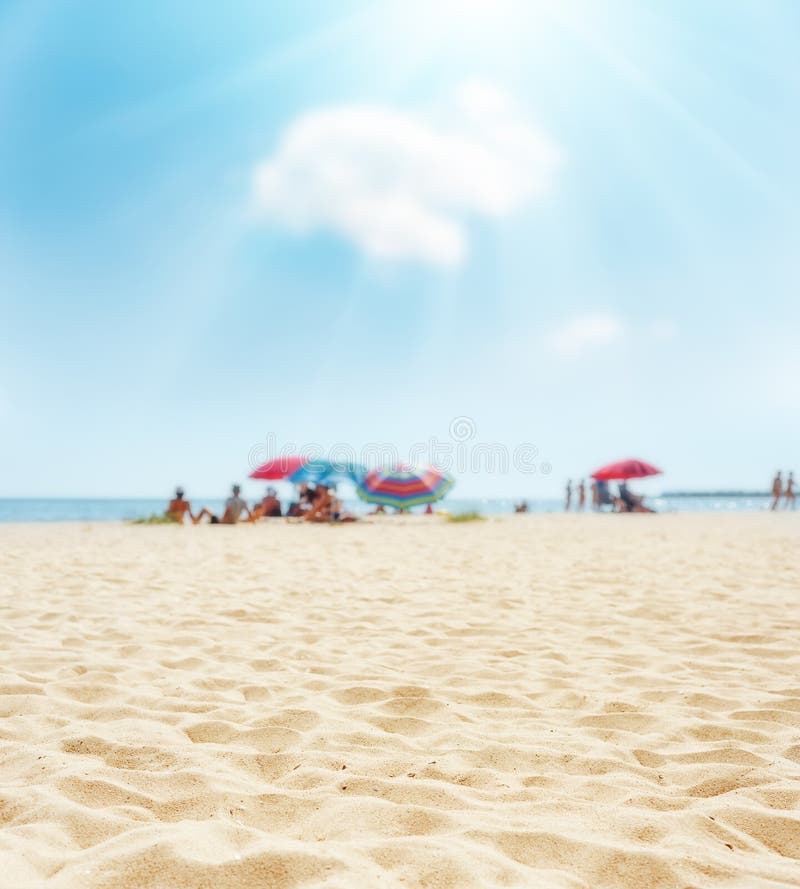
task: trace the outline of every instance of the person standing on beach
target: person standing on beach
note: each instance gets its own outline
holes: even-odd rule
[[[572,493],[572,484],[571,479],[569,479],[566,486],[565,505],[565,511],[569,511],[571,507]]]
[[[782,480],[781,471],[778,471],[773,481],[772,490],[773,501],[771,506],[771,510],[776,510],[782,493]]]
[[[169,503],[165,515],[168,518],[177,523],[183,524],[184,518],[187,513],[189,517],[194,523],[195,519],[192,513],[190,502],[184,499],[184,492],[182,488],[178,487],[175,492],[175,496]]]
[[[786,482],[784,508],[788,509],[791,503],[791,509],[794,510],[796,502],[796,496],[794,490],[794,484],[793,473],[789,472]]]
[[[591,484],[592,506],[592,511],[599,511],[600,507],[600,496],[599,485],[597,481],[593,480]]]
[[[585,507],[586,499],[586,494],[585,483],[583,479],[581,479],[578,488],[578,510],[583,511]]]

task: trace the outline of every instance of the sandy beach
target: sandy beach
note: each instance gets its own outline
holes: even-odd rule
[[[641,889],[800,886],[800,515],[705,516],[518,516],[459,525],[422,517],[343,526],[136,527],[123,525],[6,525],[0,537],[0,706],[0,885],[71,887],[503,887]]]

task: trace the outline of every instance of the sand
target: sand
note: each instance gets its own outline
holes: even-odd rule
[[[70,887],[543,887],[564,889],[800,886],[800,515],[755,514],[735,516],[517,516],[459,525],[423,517],[349,526],[136,527],[115,525],[0,525],[0,885]]]

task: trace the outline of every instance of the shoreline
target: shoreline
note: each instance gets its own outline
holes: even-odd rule
[[[654,512],[652,518],[661,517],[698,516],[702,517],[745,516],[773,514],[778,515],[800,515],[800,509],[786,509],[781,506],[772,511],[767,504],[756,508],[671,509]],[[16,525],[33,526],[39,525],[50,526],[93,525],[103,526],[124,525],[136,525],[135,518],[10,519],[0,518],[0,529]],[[522,514],[511,512],[481,512],[481,517],[486,520],[498,520],[507,519],[520,520],[533,517],[550,519],[560,516],[568,516],[578,519],[593,516],[601,517],[616,515],[606,510],[596,512],[589,509],[582,511],[572,510],[568,512],[554,508],[549,511],[532,510]],[[358,524],[369,523],[376,519],[382,522],[391,522],[409,518],[433,521],[444,519],[447,514],[458,515],[457,511],[449,512],[444,502],[433,516],[425,515],[419,511],[404,516],[391,514],[376,517],[365,513],[357,513]],[[257,524],[287,522],[287,516],[259,520]],[[238,522],[245,525],[252,524],[247,522]],[[147,527],[160,527],[156,524]]]
[[[524,514],[504,513],[482,513],[477,523],[484,522],[567,519],[577,520],[625,517],[630,520],[633,515],[643,516],[645,521],[656,521],[663,518],[733,519],[768,515],[785,516],[800,515],[800,510],[764,509],[721,510],[675,510],[645,514],[578,511],[529,512]],[[0,521],[0,528],[7,529],[17,526],[26,527],[71,527],[76,526],[169,528],[174,526],[169,523],[141,524],[132,519],[84,519],[48,520],[18,520]],[[320,523],[329,525],[400,524],[407,520],[446,523],[448,513],[444,510],[433,515],[425,515],[419,512],[406,515],[388,514],[384,516],[358,515],[358,522],[338,522]],[[267,527],[282,524],[311,526],[318,523],[309,523],[282,516],[262,519],[255,523],[241,521],[230,527]],[[176,523],[176,527],[201,528],[209,524],[205,522],[195,525],[187,522],[183,524]]]

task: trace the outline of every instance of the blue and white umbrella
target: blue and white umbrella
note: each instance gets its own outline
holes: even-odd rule
[[[344,482],[349,482],[358,485],[367,473],[366,467],[356,463],[322,460],[309,461],[299,468],[286,479],[291,482],[297,484],[306,483],[332,486]]]

